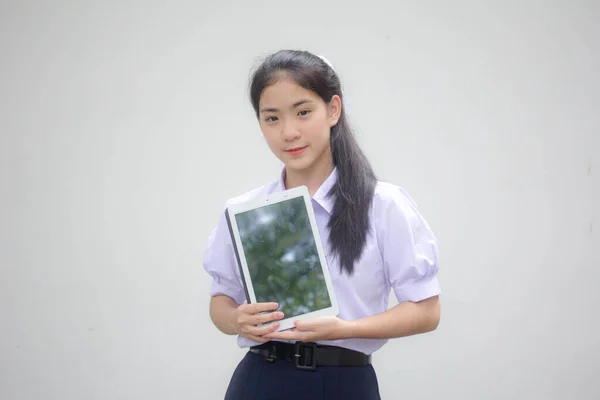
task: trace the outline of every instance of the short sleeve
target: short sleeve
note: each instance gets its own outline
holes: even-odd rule
[[[378,237],[384,265],[388,279],[397,299],[400,303],[408,301],[417,302],[437,295],[441,292],[438,279],[439,261],[437,242],[432,231],[412,200],[400,187],[392,190],[382,206],[382,211],[378,218],[379,232]]]
[[[245,295],[238,269],[236,258],[224,211],[220,217],[218,223],[209,236],[203,259],[203,265],[205,270],[212,278],[210,289],[210,296],[215,296],[220,294],[228,296],[235,300],[238,304],[242,304],[245,300]]]

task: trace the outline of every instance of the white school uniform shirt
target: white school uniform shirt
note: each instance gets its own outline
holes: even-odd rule
[[[384,312],[388,309],[389,297],[392,290],[399,302],[416,302],[440,294],[440,287],[438,279],[439,259],[436,239],[432,231],[405,190],[393,184],[377,181],[370,212],[370,231],[361,258],[355,263],[353,276],[341,271],[337,259],[327,258],[329,269],[339,308],[339,319],[354,320]],[[209,237],[203,260],[204,268],[212,278],[210,296],[222,294],[231,297],[240,305],[246,301],[242,282],[224,212]],[[311,198],[316,220],[326,254],[330,254],[328,222],[334,205],[334,198],[328,198],[327,194],[337,180],[337,167]],[[388,339],[351,338],[350,339],[321,341],[317,343],[339,346],[371,354],[383,346]],[[224,207],[285,190],[284,169],[277,180],[227,201]],[[238,335],[238,345],[243,348],[261,344]]]

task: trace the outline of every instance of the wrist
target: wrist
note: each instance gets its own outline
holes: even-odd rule
[[[237,307],[235,307],[228,310],[228,314],[227,318],[229,323],[229,333],[232,335],[240,335],[240,328],[238,322],[238,318]]]
[[[342,323],[338,332],[337,336],[341,339],[347,339],[356,338],[360,337],[359,332],[359,320],[342,320]]]

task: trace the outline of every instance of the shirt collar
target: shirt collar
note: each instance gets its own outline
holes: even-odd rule
[[[335,166],[332,172],[315,193],[312,197],[312,200],[318,203],[324,209],[330,214],[332,212],[334,204],[334,199],[328,195],[337,180],[337,169]],[[285,191],[285,166],[281,172],[276,186],[277,191]]]

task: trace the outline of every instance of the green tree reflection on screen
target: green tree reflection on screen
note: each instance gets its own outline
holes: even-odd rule
[[[277,301],[280,305],[280,309],[286,317],[290,317],[331,306],[322,272],[318,255],[303,198],[295,198],[238,214],[236,218],[257,301],[262,302]]]

